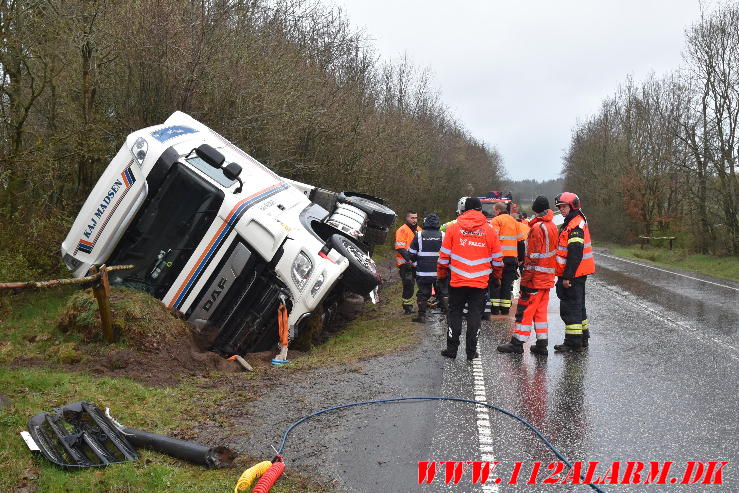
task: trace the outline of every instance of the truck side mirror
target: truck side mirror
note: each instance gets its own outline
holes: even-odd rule
[[[197,156],[204,161],[210,165],[215,168],[220,168],[225,160],[225,157],[221,153],[211,146],[207,144],[202,144],[194,150]]]
[[[222,168],[225,177],[231,180],[236,180],[239,182],[240,186],[236,189],[234,193],[240,193],[243,187],[243,183],[239,177],[242,170],[242,168],[238,163],[232,162]]]

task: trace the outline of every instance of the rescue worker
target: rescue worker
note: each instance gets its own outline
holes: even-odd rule
[[[460,198],[457,204],[456,215],[459,216],[464,212],[464,209],[467,197],[466,196]],[[440,231],[445,232],[449,226],[457,222],[457,219],[445,223],[440,227]]]
[[[448,329],[445,349],[441,351],[442,355],[449,358],[456,358],[462,326],[463,310],[467,304],[466,351],[468,362],[477,357],[477,339],[481,321],[481,314],[487,292],[488,282],[491,272],[500,277],[502,268],[502,255],[500,243],[496,232],[488,223],[481,211],[482,207],[479,197],[466,197],[462,215],[458,217],[457,222],[447,228],[439,255],[437,276],[440,280],[450,276]]]
[[[405,314],[409,314],[413,313],[413,302],[415,279],[415,275],[414,271],[408,250],[417,230],[421,230],[417,226],[417,212],[408,210],[405,215],[405,222],[396,232],[395,239],[396,261],[403,287],[402,292],[402,306]]]
[[[432,291],[435,287],[439,307],[442,311],[447,312],[448,295],[445,282],[437,282],[437,262],[444,235],[440,230],[440,220],[437,214],[431,213],[424,218],[423,230],[417,233],[412,242],[409,251],[415,269],[418,288],[416,295],[418,308],[418,315],[412,321],[422,323],[426,323],[426,314],[430,305],[429,300],[432,295]]]
[[[530,222],[530,230],[527,239],[523,273],[521,279],[521,291],[515,318],[516,322],[512,337],[509,343],[498,346],[497,350],[504,353],[523,353],[523,343],[530,337],[532,326],[536,335],[536,344],[529,347],[532,353],[545,356],[548,354],[548,321],[547,312],[550,289],[555,285],[556,259],[558,240],[558,231],[553,222],[554,213],[550,208],[547,197],[539,196],[534,201],[532,209],[536,215]]]
[[[490,290],[491,314],[496,315],[500,314],[507,315],[510,311],[513,286],[514,281],[518,278],[517,269],[518,271],[519,260],[523,260],[525,249],[522,226],[508,213],[507,205],[503,203],[494,203],[495,216],[489,222],[498,233],[503,253],[503,262],[502,277],[499,282],[491,282]]]
[[[556,273],[558,277],[556,285],[556,292],[560,302],[560,314],[565,326],[565,343],[553,346],[556,351],[567,352],[571,351],[580,352],[587,348],[590,336],[585,304],[585,284],[588,275],[595,273],[595,267],[589,230],[586,218],[582,212],[579,197],[572,192],[564,192],[555,197],[555,203],[565,220],[561,226],[558,240]]]

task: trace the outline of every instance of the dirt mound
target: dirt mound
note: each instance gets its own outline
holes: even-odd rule
[[[69,299],[65,310],[56,324],[61,332],[78,334],[82,338],[83,344],[63,344],[57,358],[50,358],[67,367],[72,366],[79,370],[88,370],[97,374],[129,377],[152,384],[172,384],[184,376],[219,371],[224,372],[241,371],[240,365],[234,361],[229,361],[199,345],[189,324],[180,318],[178,314],[164,306],[161,302],[145,293],[125,288],[112,288],[110,299],[114,330],[120,334],[120,341],[114,345],[100,345],[102,334],[97,304],[91,290],[75,292]]]

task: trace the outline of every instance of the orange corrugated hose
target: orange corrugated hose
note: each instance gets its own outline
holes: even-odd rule
[[[278,328],[279,342],[282,347],[287,347],[288,345],[289,328],[288,323],[288,311],[285,305],[281,304],[278,308]]]

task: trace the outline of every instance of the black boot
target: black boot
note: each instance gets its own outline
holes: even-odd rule
[[[405,314],[410,314],[414,313],[413,306],[411,305],[405,305],[404,303],[403,308]]]
[[[557,345],[554,346],[554,350],[558,352],[583,352],[582,339],[582,335],[566,335],[563,344]]]
[[[587,349],[589,346],[589,339],[590,337],[589,330],[583,330],[582,337],[582,345],[583,349]]]
[[[510,308],[506,307],[500,307],[500,314],[503,315],[508,315],[510,310]]]
[[[519,340],[514,337],[512,337],[510,342],[505,344],[499,345],[497,348],[498,351],[502,353],[510,353],[523,354],[523,342]]]
[[[479,354],[476,350],[474,353],[475,354],[469,355],[471,354],[467,354],[467,360],[471,362],[474,359],[479,358]]]
[[[424,301],[418,301],[418,315],[412,319],[413,322],[422,323],[426,323],[426,314],[428,303]]]
[[[547,347],[548,343],[548,339],[539,339],[536,341],[536,345],[532,345],[530,348],[531,353],[532,353],[544,356],[548,356],[548,351]]]
[[[448,358],[455,359],[456,357],[456,351],[450,350],[452,349],[447,348],[447,349],[441,351],[441,355]]]
[[[448,311],[448,297],[444,296],[438,299],[438,307],[442,312],[447,313]]]

